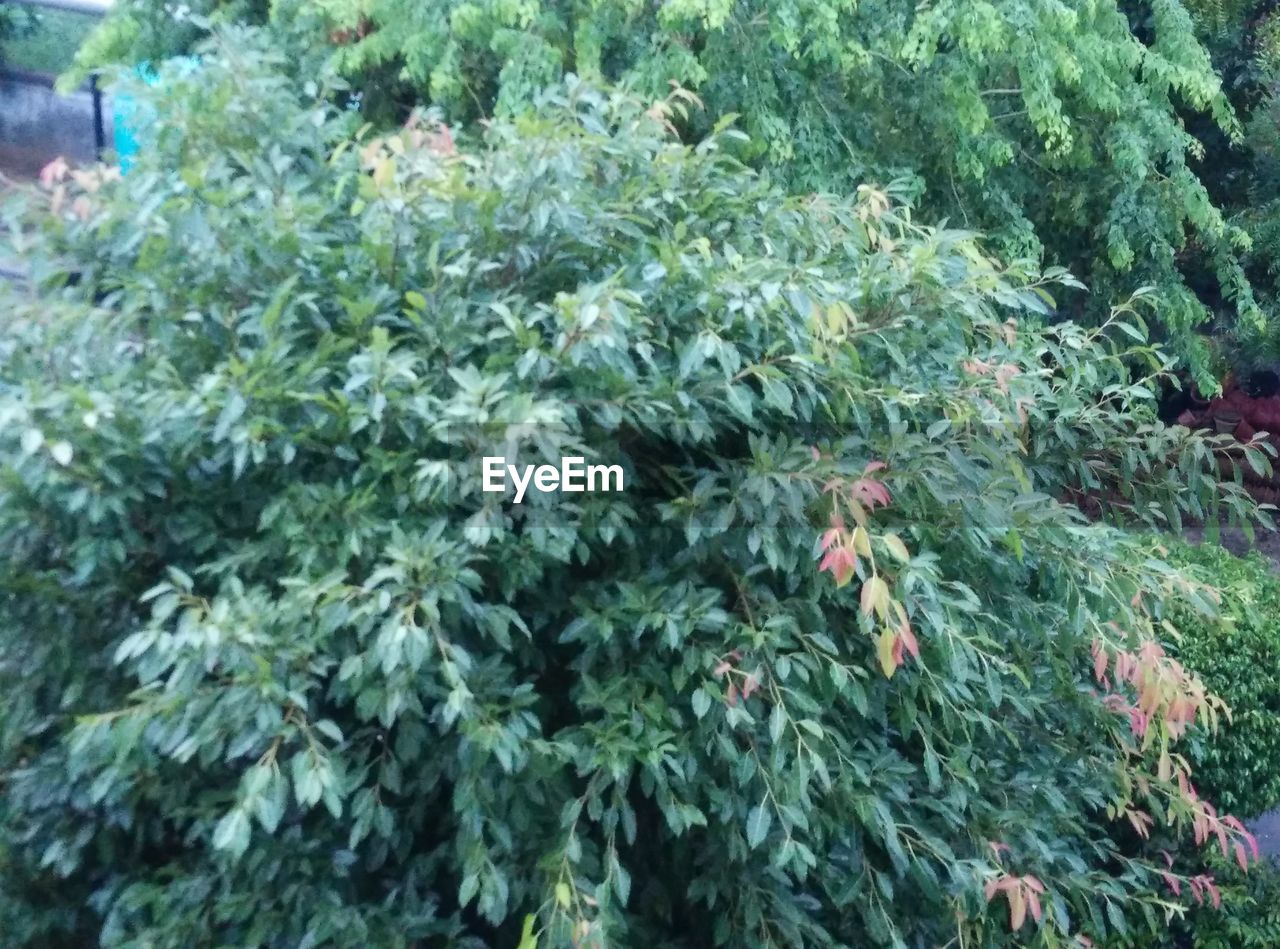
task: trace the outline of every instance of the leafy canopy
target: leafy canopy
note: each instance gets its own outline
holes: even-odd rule
[[[168,121],[128,175],[75,171],[9,210],[10,236],[33,262],[34,288],[0,306],[0,676],[8,699],[0,716],[0,921],[12,944],[368,946],[604,943],[646,945],[1062,944],[1158,922],[1170,907],[1164,865],[1130,853],[1128,837],[1158,821],[1186,840],[1244,847],[1243,831],[1193,792],[1177,738],[1216,715],[1216,701],[1157,644],[1152,614],[1182,581],[1137,540],[1058,501],[1073,488],[1113,488],[1112,502],[1150,524],[1221,508],[1243,518],[1253,509],[1239,485],[1216,482],[1218,441],[1155,421],[1151,382],[1168,368],[1129,305],[1094,329],[1039,323],[1065,276],[1000,265],[970,233],[921,227],[889,193],[789,196],[731,156],[740,135],[723,127],[694,149],[671,140],[658,111],[572,83],[472,142],[422,116],[387,138],[360,137],[328,84],[295,82],[268,34],[234,30],[203,49],[201,71],[171,70],[154,93]],[[479,461],[512,445],[529,461],[576,454],[628,470],[623,495],[532,495],[520,506],[478,490]]]
[[[1172,347],[1210,388],[1208,350],[1195,328],[1220,315],[1247,337],[1258,336],[1265,322],[1241,262],[1250,237],[1223,212],[1216,170],[1231,160],[1219,141],[1237,142],[1240,126],[1197,30],[1214,18],[1177,0],[1056,4],[1038,0],[921,4],[913,0],[740,2],[675,0],[653,5],[617,0],[579,4],[533,0],[327,0],[319,5],[282,0],[270,8],[277,39],[303,58],[327,47],[375,117],[414,102],[435,104],[454,125],[524,110],[542,88],[570,71],[590,81],[621,81],[645,96],[663,98],[673,83],[696,91],[708,108],[681,124],[688,140],[697,141],[720,115],[735,112],[752,139],[746,158],[775,170],[792,189],[845,192],[866,181],[906,181],[925,213],[987,232],[1006,258],[1041,257],[1077,272],[1093,292],[1063,298],[1064,314],[1092,321],[1104,319],[1111,303],[1148,284],[1158,290],[1159,318]],[[183,27],[158,0],[128,0],[83,59],[86,65],[173,53],[173,44],[157,40]],[[223,18],[267,17],[261,7],[214,2],[204,8]],[[1215,161],[1199,166],[1207,141]]]

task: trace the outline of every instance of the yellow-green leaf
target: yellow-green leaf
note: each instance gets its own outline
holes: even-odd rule
[[[910,558],[910,554],[903,541],[895,533],[888,533],[883,535],[882,539],[892,555],[900,562],[904,563],[908,562]]]
[[[894,657],[894,648],[895,636],[893,632],[886,628],[880,634],[877,641],[877,655],[882,669],[886,677],[892,677],[898,667]]]
[[[535,916],[531,914],[527,914],[524,919],[520,942],[518,944],[517,949],[537,949],[538,945],[538,938],[534,931],[536,920]]]

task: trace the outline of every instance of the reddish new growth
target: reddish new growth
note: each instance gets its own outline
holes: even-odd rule
[[[1191,806],[1193,813],[1193,834],[1196,845],[1204,844],[1212,837],[1216,838],[1224,858],[1231,852],[1242,869],[1248,871],[1250,853],[1255,863],[1260,859],[1259,850],[1256,838],[1238,819],[1230,814],[1219,816],[1213,805],[1200,799],[1185,770],[1178,767],[1177,776],[1179,791],[1183,800]],[[1234,840],[1229,839],[1229,831],[1236,835]]]
[[[1137,696],[1136,705],[1120,693],[1111,692],[1103,699],[1109,708],[1128,716],[1133,734],[1146,743],[1149,726],[1156,716],[1162,721],[1171,740],[1179,738],[1194,721],[1198,712],[1208,705],[1206,693],[1202,683],[1184,669],[1180,663],[1168,656],[1158,642],[1152,640],[1143,643],[1136,652],[1121,650],[1116,653],[1111,670],[1117,686],[1130,685]],[[1107,689],[1113,688],[1107,669],[1111,663],[1105,645],[1095,640],[1092,647],[1095,678]]]
[[[753,673],[744,673],[736,667],[742,659],[742,653],[735,649],[728,653],[713,669],[713,674],[716,679],[722,679],[727,673],[731,677],[726,689],[724,701],[726,706],[731,707],[736,705],[740,696],[745,702],[762,685],[759,677]],[[734,679],[735,673],[741,682],[741,687]]]
[[[894,667],[902,665],[904,660],[904,651],[910,654],[915,659],[919,659],[919,647],[918,642],[908,621],[904,617],[896,630],[887,630],[892,636],[892,663]]]
[[[1214,881],[1213,876],[1206,874],[1198,874],[1186,879],[1193,896],[1198,904],[1202,904],[1205,896],[1208,895],[1214,907],[1219,907],[1221,902],[1221,894]],[[1182,891],[1181,881],[1174,873],[1167,871],[1162,871],[1162,875],[1171,892],[1176,896],[1180,896]],[[1167,866],[1172,869],[1173,858],[1167,851],[1161,850]]]
[[[998,363],[977,359],[969,359],[961,363],[962,370],[969,375],[981,377],[989,376],[993,378],[996,390],[1005,396],[1010,395],[1010,381],[1023,374],[1022,368],[1013,363]],[[1014,399],[1014,406],[1019,420],[1023,425],[1029,420],[1027,411],[1034,403],[1034,399],[1025,395]],[[1007,321],[1003,328],[1006,341],[1012,346],[1016,340],[1016,321]],[[991,405],[989,401],[983,398],[984,404]]]
[[[1108,691],[1102,700],[1108,709],[1127,717],[1131,734],[1146,748],[1159,736],[1164,745],[1182,736],[1202,712],[1213,723],[1221,703],[1207,694],[1203,684],[1154,641],[1144,642],[1136,652],[1120,650],[1112,658],[1103,642],[1096,640],[1092,645],[1094,678]],[[1219,814],[1212,804],[1201,799],[1190,781],[1187,769],[1162,746],[1157,775],[1164,782],[1176,777],[1176,796],[1191,814],[1194,842],[1200,846],[1215,837],[1224,857],[1233,855],[1241,868],[1247,871],[1250,859],[1259,860],[1257,841],[1236,817]],[[1203,874],[1188,879],[1193,896],[1200,902],[1207,894],[1216,907],[1220,897],[1211,877]],[[1124,812],[1140,835],[1146,838],[1151,818],[1143,813],[1125,807]],[[1178,878],[1165,870],[1163,877],[1175,896],[1182,892]],[[1166,853],[1166,862],[1171,866],[1173,861]]]
[[[832,516],[832,527],[823,533],[821,539],[821,548],[824,554],[819,566],[820,572],[831,572],[838,586],[843,586],[849,582],[856,570],[858,560],[852,533],[847,532],[842,518],[837,514]]]
[[[1016,932],[1022,926],[1029,911],[1034,921],[1038,923],[1042,917],[1042,908],[1039,895],[1045,893],[1045,886],[1033,875],[1013,876],[1007,874],[987,882],[984,889],[986,901],[991,902],[998,894],[1003,893],[1008,901],[1010,912],[1010,928]]]
[[[373,32],[373,26],[371,22],[363,17],[360,17],[354,29],[350,28],[343,28],[330,31],[329,40],[336,45],[341,46],[349,45],[356,41],[364,39]]]
[[[877,504],[886,507],[891,503],[891,496],[888,490],[882,482],[866,476],[888,467],[882,461],[872,461],[865,466],[862,477],[853,482],[849,486],[849,495],[852,500],[865,506],[873,512]],[[827,486],[827,490],[835,490],[842,484],[838,482],[832,482]]]
[[[919,645],[902,602],[894,598],[884,573],[877,568],[872,543],[873,538],[896,560],[905,564],[911,556],[901,538],[890,532],[875,536],[870,532],[868,515],[878,507],[887,507],[892,499],[888,488],[872,475],[886,467],[883,462],[874,461],[865,466],[861,477],[855,480],[833,479],[824,486],[824,492],[832,496],[835,508],[831,518],[831,527],[820,536],[821,557],[819,572],[831,572],[838,588],[847,585],[856,574],[863,559],[869,564],[869,574],[863,582],[860,595],[860,609],[864,615],[875,620],[881,627],[877,640],[877,654],[885,675],[890,677],[903,663],[907,652],[914,658],[919,658]],[[842,506],[857,524],[850,531],[841,511]],[[815,448],[815,459],[820,457]]]
[[[891,496],[886,486],[880,481],[868,476],[887,467],[882,461],[872,461],[865,466],[862,477],[851,482],[840,479],[833,479],[824,485],[823,491],[834,498],[837,506],[832,515],[831,527],[821,535],[821,546],[824,556],[819,566],[820,572],[831,572],[839,586],[846,585],[855,573],[859,555],[870,557],[871,553],[869,538],[866,533],[867,514],[874,511],[877,505],[887,507],[891,502]],[[858,525],[851,531],[847,530],[839,508],[842,500]]]
[[[994,364],[981,360],[965,360],[961,366],[968,374],[981,376],[990,375],[994,377],[997,389],[1003,394],[1009,394],[1009,381],[1022,373],[1021,367],[1008,363]]]

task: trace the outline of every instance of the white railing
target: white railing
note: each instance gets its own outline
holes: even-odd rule
[[[16,2],[31,6],[37,6],[79,13],[103,15],[113,6],[113,0],[16,0]]]

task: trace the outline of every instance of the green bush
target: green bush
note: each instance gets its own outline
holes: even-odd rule
[[[18,30],[12,37],[8,35],[4,24],[6,13],[0,10],[0,60],[11,67],[56,75],[71,66],[76,51],[85,37],[98,25],[99,18],[91,15],[55,9],[45,10],[31,7],[33,11],[26,29]]]
[[[1178,927],[1186,933],[1188,944],[1198,949],[1270,949],[1280,944],[1280,871],[1271,860],[1267,860],[1243,874],[1236,865],[1224,862],[1214,875],[1221,895],[1221,907],[1214,907],[1209,900],[1188,914]]]
[[[731,157],[741,139],[724,128],[693,150],[670,140],[658,111],[572,83],[475,142],[421,118],[387,139],[361,139],[325,77],[296,82],[269,36],[237,30],[201,52],[201,70],[161,77],[158,136],[127,176],[77,171],[6,211],[37,288],[0,305],[0,867],[0,930],[13,946],[942,945],[1062,944],[1157,919],[1165,904],[1163,866],[1128,854],[1127,837],[1152,821],[1185,838],[1194,823],[1233,847],[1242,831],[1184,792],[1176,738],[1216,706],[1159,648],[1153,613],[1179,579],[1138,540],[1055,500],[1074,487],[1114,486],[1127,509],[1150,525],[1217,507],[1242,519],[1254,510],[1240,486],[1216,482],[1219,440],[1155,422],[1151,386],[1167,365],[1126,305],[1100,328],[1037,325],[1056,279],[994,261],[971,234],[922,227],[888,194],[787,196]],[[481,458],[509,448],[531,462],[572,454],[626,469],[623,493],[505,499],[478,491]]]
[[[1234,861],[1215,854],[1209,860],[1208,874],[1213,888],[1203,886],[1187,900],[1188,887],[1179,882],[1177,894],[1168,888],[1167,893],[1178,902],[1189,904],[1156,933],[1138,933],[1129,938],[1111,940],[1106,945],[1110,949],[1269,949],[1280,944],[1280,870],[1272,859],[1264,859],[1244,873]]]
[[[1256,553],[1242,559],[1211,543],[1196,546],[1179,543],[1170,545],[1169,562],[1189,569],[1188,574],[1207,586],[1218,600],[1216,616],[1208,617],[1187,603],[1171,609],[1169,618],[1179,633],[1172,650],[1231,708],[1230,722],[1224,722],[1216,735],[1195,752],[1199,787],[1215,801],[1237,813],[1253,817],[1280,804],[1280,580],[1270,563]]]

